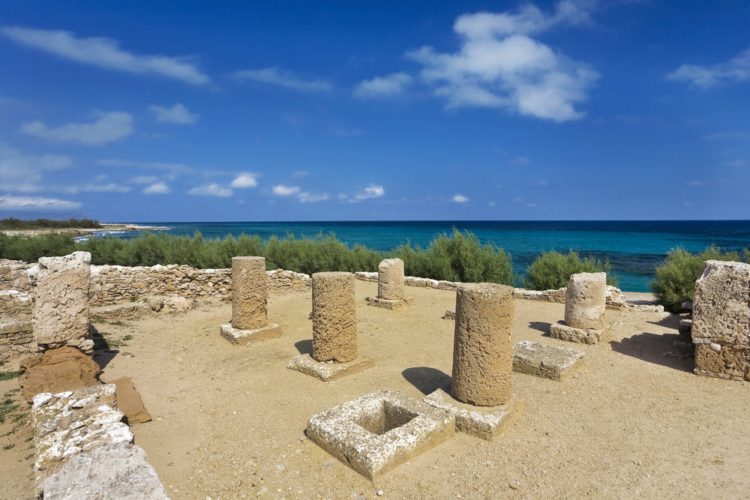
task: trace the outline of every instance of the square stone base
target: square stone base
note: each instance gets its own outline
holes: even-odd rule
[[[315,377],[323,381],[330,381],[352,374],[356,373],[373,366],[373,361],[367,358],[359,358],[350,362],[340,363],[332,361],[324,362],[320,362],[314,359],[311,355],[306,353],[293,357],[286,368],[293,370]]]
[[[365,395],[315,415],[308,422],[306,433],[310,439],[339,460],[370,480],[447,439],[455,434],[455,421],[453,416],[395,391],[383,391]]]
[[[456,430],[488,441],[492,440],[520,415],[523,409],[523,403],[515,398],[505,405],[492,407],[483,407],[466,404],[455,399],[443,389],[438,389],[424,398],[425,403],[454,416],[456,420]]]
[[[568,348],[528,341],[522,341],[515,344],[513,350],[513,368],[514,372],[529,374],[560,381],[567,377],[579,363],[585,354],[580,351]]]
[[[376,297],[366,297],[366,303],[371,306],[379,307],[391,310],[395,310],[407,307],[413,302],[413,298],[409,297],[405,297],[404,299],[396,300],[392,300],[384,299]]]
[[[550,336],[557,339],[572,342],[584,344],[597,344],[600,342],[602,335],[602,330],[584,329],[575,328],[559,323],[550,325]]]
[[[220,332],[222,336],[234,344],[248,345],[260,341],[281,337],[283,332],[278,324],[271,323],[262,328],[246,330],[234,328],[231,324],[224,324],[220,326]]]

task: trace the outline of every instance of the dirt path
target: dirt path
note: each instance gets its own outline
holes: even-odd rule
[[[393,312],[365,306],[364,297],[376,293],[377,284],[357,282],[361,353],[375,360],[375,368],[328,384],[286,369],[289,358],[311,348],[310,293],[300,292],[271,297],[269,316],[283,327],[284,337],[250,347],[235,347],[218,336],[218,325],[231,317],[230,304],[205,305],[184,315],[144,319],[127,324],[96,324],[109,340],[128,339],[104,370],[104,380],[126,375],[132,377],[155,421],[133,427],[137,443],[143,447],[173,498],[236,498],[264,496],[271,498],[328,498],[375,497],[377,489],[393,498],[569,497],[744,497],[750,489],[750,429],[747,425],[750,384],[699,377],[691,374],[692,361],[671,353],[677,325],[660,314],[607,312],[609,323],[617,325],[610,338],[599,346],[579,346],[544,337],[542,329],[562,318],[564,305],[517,300],[515,337],[578,348],[588,353],[576,376],[562,383],[516,374],[515,393],[526,403],[526,411],[504,435],[491,443],[459,435],[385,475],[375,487],[303,437],[306,421],[314,413],[370,391],[391,388],[418,397],[445,382],[451,371],[453,322],[440,319],[446,309],[454,309],[454,292],[407,287],[416,302],[409,310]],[[0,498],[11,498],[14,491],[5,480],[0,483]],[[0,450],[0,466],[5,479],[10,456]],[[20,471],[11,482],[25,482]]]

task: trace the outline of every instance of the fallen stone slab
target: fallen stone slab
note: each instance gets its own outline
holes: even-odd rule
[[[333,361],[328,361],[320,362],[316,360],[309,354],[306,353],[293,357],[286,368],[296,371],[315,377],[323,381],[330,381],[362,371],[373,366],[373,361],[367,358],[358,358],[352,361],[342,363]]]
[[[140,395],[136,390],[132,380],[128,377],[122,377],[110,382],[116,386],[116,400],[117,408],[123,412],[129,425],[148,422],[153,419],[147,410]]]
[[[21,377],[19,383],[27,401],[31,402],[38,393],[57,393],[77,389],[83,387],[100,385],[98,377],[101,372],[101,368],[91,357],[72,347],[63,347],[58,349],[51,349],[44,352],[30,355],[20,362],[20,366],[24,373]]]
[[[584,344],[597,344],[600,342],[602,335],[602,330],[574,328],[564,324],[556,323],[550,325],[550,337],[566,341]]]
[[[402,309],[407,307],[413,303],[413,298],[409,297],[404,297],[403,299],[399,299],[393,300],[376,297],[366,297],[366,303],[371,306],[378,307],[390,310],[397,310]]]
[[[455,434],[455,420],[453,416],[395,391],[383,391],[365,395],[314,415],[308,422],[306,433],[310,439],[339,460],[370,480],[449,438]]]
[[[523,409],[523,403],[518,399],[514,397],[504,405],[491,407],[483,407],[464,403],[455,399],[442,388],[431,393],[423,399],[425,403],[454,417],[457,431],[482,439],[489,441],[493,440],[500,434],[519,416]]]
[[[81,453],[71,458],[55,473],[45,479],[43,485],[43,495],[45,500],[110,499],[137,500],[145,499],[152,500],[169,499],[156,472],[148,462],[145,452],[138,446],[122,443],[101,446]]]
[[[271,323],[264,327],[246,330],[234,328],[231,323],[220,325],[220,334],[232,343],[239,345],[248,345],[265,340],[282,337],[282,332],[281,327],[277,324]]]
[[[567,377],[579,363],[585,355],[583,352],[573,349],[524,340],[515,344],[513,350],[513,372],[529,374],[560,381]]]

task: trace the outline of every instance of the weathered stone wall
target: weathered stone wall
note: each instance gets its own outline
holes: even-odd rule
[[[0,321],[0,362],[4,362],[16,356],[32,353],[36,351],[36,344],[34,340],[32,323],[30,319],[24,319],[16,320],[9,319]]]
[[[26,292],[21,292],[17,290],[2,290],[0,293],[0,321],[10,319],[24,320],[31,318],[32,297],[30,293]]]

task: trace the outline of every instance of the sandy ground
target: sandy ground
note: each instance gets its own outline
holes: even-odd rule
[[[377,284],[357,282],[361,353],[375,360],[374,368],[328,384],[285,368],[290,357],[311,348],[310,293],[300,292],[271,296],[269,316],[283,327],[284,337],[249,347],[233,346],[218,335],[218,325],[231,317],[230,304],[204,305],[186,314],[95,326],[112,342],[124,342],[104,370],[104,380],[130,375],[155,421],[133,426],[137,444],[143,447],[173,498],[334,498],[375,497],[379,489],[384,497],[405,498],[673,497],[724,498],[747,497],[750,490],[750,428],[747,424],[750,384],[693,376],[692,361],[672,352],[676,321],[659,314],[607,312],[607,321],[615,327],[608,340],[597,346],[569,344],[543,336],[547,325],[562,318],[564,305],[518,300],[516,304],[515,332],[517,340],[526,339],[578,348],[586,352],[584,364],[573,377],[562,383],[526,375],[514,376],[515,393],[527,406],[522,416],[493,443],[459,435],[386,474],[374,486],[304,437],[305,422],[312,414],[365,393],[388,388],[419,397],[446,381],[451,371],[453,322],[440,319],[446,309],[454,309],[454,292],[407,287],[416,302],[409,310],[394,312],[366,306],[363,298],[376,293]],[[0,446],[15,441],[16,447],[0,453],[0,498],[25,498],[30,490],[29,431],[24,429],[0,439]],[[0,383],[2,393],[16,386],[16,381]],[[0,427],[0,434],[8,431],[7,423]]]

